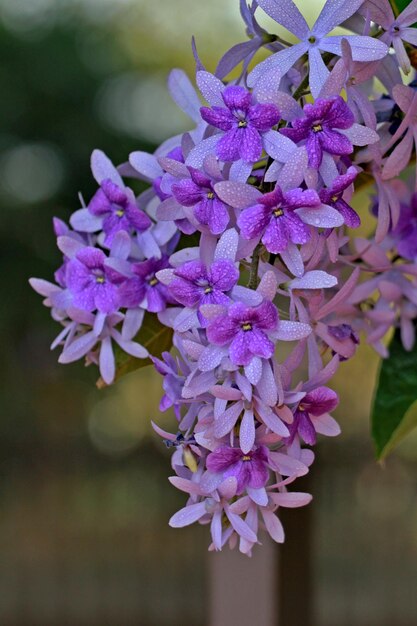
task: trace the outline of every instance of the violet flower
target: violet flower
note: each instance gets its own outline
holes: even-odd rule
[[[191,178],[182,180],[172,185],[172,192],[174,197],[182,206],[189,207],[194,207],[193,212],[196,219],[200,224],[207,225],[212,234],[221,234],[227,227],[230,220],[230,217],[227,205],[219,199],[213,188],[213,183],[210,178],[203,173],[189,166]]]
[[[154,166],[156,170],[156,168],[160,167],[162,173],[152,180],[152,186],[156,194],[160,199],[162,201],[170,197],[170,195],[164,192],[161,188],[161,182],[164,174],[163,169],[156,162]],[[174,160],[181,163],[184,163],[184,158],[183,153],[181,147],[177,147],[167,153],[166,158]],[[136,162],[137,160],[137,155],[142,153],[136,153]],[[135,160],[135,157],[132,158]]]
[[[225,132],[216,145],[216,155],[223,161],[235,161],[241,158],[244,162],[255,163],[262,155],[262,144],[261,135],[269,130],[279,122],[280,116],[278,108],[273,104],[254,104],[252,100],[252,94],[241,86],[232,85],[225,88],[222,95],[226,107],[215,106],[211,108],[201,107],[201,116],[209,124]]]
[[[197,260],[188,262],[179,267],[174,270],[175,277],[169,285],[169,291],[176,300],[185,307],[194,308],[207,304],[229,305],[230,299],[226,292],[230,291],[236,284],[239,277],[239,273],[234,263],[227,259],[214,261],[209,268],[202,262]],[[206,324],[205,318],[199,313],[200,322],[204,327]]]
[[[246,488],[259,489],[265,486],[268,479],[269,473],[267,465],[268,461],[268,451],[265,446],[261,446],[244,454],[240,448],[232,448],[228,446],[223,446],[208,454],[206,462],[207,468],[210,472],[217,473],[222,473],[223,478],[234,477],[237,481],[237,495],[243,493]]]
[[[359,35],[328,36],[329,32],[353,15],[362,4],[364,0],[327,0],[314,26],[310,29],[306,21],[292,0],[259,0],[258,5],[274,20],[299,38],[299,43],[277,52],[260,63],[250,73],[248,82],[249,86],[254,86],[263,74],[277,69],[283,77],[288,71],[304,54],[308,53],[309,61],[309,78],[311,91],[314,97],[318,96],[321,89],[328,76],[329,72],[321,56],[321,52],[329,52],[338,56],[342,55],[341,44],[342,39],[348,40],[352,50],[353,61],[373,61],[381,59],[388,53],[388,47],[381,41],[372,37]]]
[[[305,141],[309,159],[309,165],[318,170],[322,162],[324,152],[338,156],[351,154],[353,150],[352,141],[338,130],[346,130],[353,126],[355,120],[352,112],[341,96],[332,98],[316,100],[314,104],[306,104],[303,110],[305,117],[295,119],[290,127],[281,129],[281,133],[297,143]]]
[[[106,255],[101,250],[91,247],[87,247],[78,251],[75,257],[68,262],[67,269],[67,286],[73,297],[73,306],[89,312],[96,310],[106,314],[116,311],[120,305],[119,287],[126,280],[121,274],[106,265]]]
[[[320,207],[321,203],[319,196],[315,190],[304,191],[298,188],[283,192],[280,186],[276,185],[275,190],[260,197],[255,205],[245,208],[241,213],[238,219],[238,223],[242,236],[247,239],[261,238],[262,242],[270,253],[277,254],[285,251],[289,243],[302,244],[306,243],[310,237],[310,229],[295,212],[295,209]]]
[[[417,92],[411,87],[401,84],[397,84],[393,89],[393,98],[398,106],[404,114],[402,121],[394,134],[384,148],[385,153],[395,145],[384,164],[382,172],[382,178],[384,182],[396,177],[408,166],[413,149],[417,144]],[[381,190],[378,195],[382,196]],[[417,176],[416,178],[416,188],[417,186]]]
[[[229,352],[231,361],[236,365],[248,366],[254,356],[268,359],[274,354],[274,343],[268,338],[267,331],[276,331],[278,324],[278,315],[276,307],[269,301],[265,301],[257,307],[248,307],[239,302],[232,304],[225,314],[219,316],[210,321],[207,330],[207,335],[209,342],[219,346],[230,345]]]
[[[152,223],[148,215],[140,210],[124,190],[119,187],[109,179],[105,179],[89,203],[88,209],[92,215],[103,218],[102,229],[106,234],[105,245],[110,245],[115,234],[121,230],[123,230],[129,233],[133,230],[143,232],[149,228]]]
[[[397,249],[399,254],[407,260],[414,261],[417,257],[417,193],[414,193],[412,197],[409,205],[402,204],[399,220],[393,234],[397,240]]]
[[[357,175],[357,171],[354,167],[350,167],[344,175],[340,175],[335,179],[330,187],[322,188],[319,192],[320,200],[325,204],[333,207],[341,214],[344,219],[345,224],[351,228],[356,228],[360,226],[361,222],[359,215],[343,198],[344,191],[350,187],[354,181]]]
[[[401,69],[407,74],[411,71],[410,60],[404,45],[403,41],[410,43],[415,46],[417,45],[417,31],[413,26],[417,21],[417,0],[413,0],[396,18],[389,0],[379,0],[378,3],[366,1],[362,5],[359,10],[368,19],[383,27],[386,31],[380,39],[388,45],[393,45]]]
[[[175,302],[169,292],[168,288],[159,281],[156,277],[156,272],[170,267],[167,256],[164,256],[160,259],[152,258],[142,262],[132,264],[131,267],[134,276],[124,282],[120,289],[120,300],[123,306],[129,308],[134,308],[141,304],[145,298],[144,308],[150,312],[157,313],[165,310],[167,303],[173,303]]]
[[[332,436],[339,434],[340,429],[335,421],[328,413],[335,409],[339,402],[337,394],[332,390],[326,387],[319,387],[306,395],[299,404],[294,413],[294,422],[288,426],[291,433],[289,441],[292,442],[297,432],[306,444],[313,445],[316,443],[316,432]]]

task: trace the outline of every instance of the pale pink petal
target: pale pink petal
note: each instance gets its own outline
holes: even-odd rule
[[[94,215],[87,209],[79,209],[73,213],[70,219],[70,223],[73,229],[78,231],[92,233],[101,230],[103,221],[101,217]]]
[[[311,327],[307,324],[300,322],[285,321],[281,320],[277,331],[274,336],[279,340],[288,341],[294,341],[299,340],[305,338],[310,335],[312,331]]]
[[[298,187],[301,185],[304,179],[308,165],[308,155],[304,146],[296,148],[287,159],[278,176],[278,183],[284,191]]]
[[[308,24],[303,16],[292,0],[258,0],[258,5],[273,19],[278,23],[301,39],[307,36],[309,32]]]
[[[222,97],[222,93],[225,87],[222,81],[209,72],[205,71],[197,71],[196,78],[197,85],[205,100],[212,106],[226,107]]]
[[[304,272],[304,266],[302,258],[300,252],[298,248],[295,244],[290,243],[285,251],[281,253],[281,257],[283,261],[287,267],[294,276],[301,277]]]
[[[251,185],[235,181],[221,181],[223,182],[216,183],[214,187],[216,193],[223,202],[235,208],[242,209],[256,204],[259,199],[262,195],[260,191]]]
[[[206,514],[206,507],[205,502],[201,502],[196,504],[192,504],[183,508],[176,513],[170,518],[169,523],[170,527],[179,528],[184,527],[193,523],[197,521]]]
[[[294,211],[297,213],[304,223],[320,228],[332,228],[341,226],[344,222],[342,215],[335,209],[327,205],[323,205],[316,208],[301,208]]]
[[[283,423],[272,410],[270,407],[264,407],[262,409],[258,406],[258,412],[262,420],[267,427],[273,432],[281,437],[285,437],[289,436],[289,432],[287,428]]]
[[[359,124],[355,122],[349,129],[345,129],[338,131],[347,137],[354,145],[361,146],[365,146],[373,144],[379,141],[379,137],[378,133],[374,130],[365,126]]]
[[[277,470],[281,475],[286,476],[302,476],[308,474],[308,468],[306,464],[300,460],[279,452],[270,452],[269,454],[270,462],[271,466]]]
[[[248,366],[244,367],[245,374],[247,378],[251,384],[256,385],[259,381],[262,374],[262,360],[258,357],[254,356]]]
[[[318,417],[314,417],[313,420],[314,426],[317,432],[323,435],[330,436],[336,436],[340,434],[341,430],[339,425],[333,417],[330,414],[326,413]]]
[[[214,256],[214,260],[225,259],[230,259],[231,261],[235,261],[238,244],[239,237],[237,231],[233,228],[225,231],[221,236],[218,242],[216,247]]]
[[[405,134],[403,138],[390,154],[384,165],[382,176],[383,180],[388,180],[397,176],[402,173],[407,166],[408,165],[413,147],[414,140],[412,131],[411,130]]]
[[[70,363],[79,359],[84,356],[94,347],[97,342],[97,338],[93,331],[88,331],[88,332],[74,340],[67,346],[58,359],[58,362],[64,364]]]
[[[296,508],[307,505],[311,502],[312,498],[311,494],[300,492],[284,492],[282,493],[272,493],[271,496],[273,502],[279,506],[282,506],[288,508]]]
[[[303,277],[294,279],[290,283],[291,289],[316,289],[329,288],[333,287],[337,285],[338,281],[336,277],[322,270],[313,270],[305,273]]]
[[[243,408],[243,402],[236,402],[230,407],[226,410],[222,416],[217,419],[214,425],[214,432],[216,437],[220,438],[228,434],[235,425],[242,412]]]
[[[262,277],[260,282],[257,288],[258,293],[262,295],[266,299],[271,301],[275,298],[277,291],[277,280],[273,271],[267,271]]]
[[[200,485],[187,479],[176,476],[168,477],[169,482],[178,489],[192,495],[201,495],[201,489]]]
[[[78,252],[85,248],[85,244],[71,237],[67,236],[59,236],[57,239],[57,244],[60,251],[66,256],[71,259],[75,257]]]
[[[124,188],[124,183],[119,173],[108,157],[101,150],[95,149],[91,156],[91,167],[94,178],[100,185],[103,180],[108,179],[110,180],[119,187]]]
[[[163,171],[157,160],[155,156],[142,151],[134,151],[129,156],[129,162],[131,166],[147,180],[152,181],[162,175]]]
[[[316,315],[316,319],[318,320],[323,318],[334,310],[341,303],[347,300],[353,291],[356,285],[359,278],[360,272],[360,268],[356,268],[351,274],[349,278],[334,297],[322,307]]]
[[[245,183],[249,177],[252,171],[252,163],[245,162],[241,159],[237,160],[239,161],[234,161],[230,169],[229,176],[229,180]]]
[[[280,162],[286,162],[291,157],[292,153],[296,150],[297,146],[292,140],[275,130],[270,130],[263,135],[263,143],[264,149],[268,155]]]
[[[309,81],[311,92],[314,98],[318,98],[321,91],[329,76],[329,71],[323,60],[319,49],[315,47],[311,47],[308,54],[309,60],[309,70],[310,72]]]
[[[217,134],[209,137],[200,142],[191,150],[186,159],[186,164],[195,168],[202,168],[205,158],[209,155],[214,153],[217,144],[222,134]]]
[[[279,543],[283,543],[285,537],[283,528],[281,523],[277,516],[271,511],[267,509],[261,509],[261,511],[265,524],[267,530],[269,534],[273,540]]]
[[[254,444],[255,440],[255,424],[254,420],[253,411],[249,410],[245,410],[242,419],[239,432],[239,438],[241,450],[246,454],[251,450]]]
[[[260,506],[267,506],[268,502],[268,495],[265,488],[264,487],[256,489],[248,487],[246,488],[247,492],[252,501],[254,502]]]
[[[275,71],[279,68],[281,75],[285,75],[288,71],[308,49],[308,45],[304,42],[300,42],[276,53],[266,59],[255,66],[248,76],[247,84],[251,87],[255,86],[258,80],[266,73],[270,71]]]
[[[233,528],[239,536],[245,539],[250,542],[255,543],[257,542],[257,536],[249,526],[237,515],[232,512],[229,507],[229,509],[224,510]]]
[[[276,405],[278,400],[277,393],[277,386],[273,372],[270,363],[264,359],[262,369],[262,375],[257,385],[257,391],[259,395],[261,400],[268,406],[272,407]]]
[[[180,69],[173,69],[170,73],[168,79],[168,86],[171,96],[180,109],[198,124],[201,122],[200,109],[201,105],[200,101],[190,80],[184,71]]]

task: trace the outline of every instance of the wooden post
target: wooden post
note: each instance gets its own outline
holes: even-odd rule
[[[245,557],[236,550],[231,551],[227,547],[221,553],[209,553],[210,618],[209,626],[278,626],[278,608],[277,555],[280,548],[265,535],[262,537],[263,545],[254,547],[252,558]]]

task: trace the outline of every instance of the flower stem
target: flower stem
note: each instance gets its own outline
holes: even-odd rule
[[[248,288],[252,289],[256,289],[258,285],[258,271],[260,258],[260,254],[262,245],[259,243],[254,250],[252,257],[250,269],[250,274],[248,284]]]

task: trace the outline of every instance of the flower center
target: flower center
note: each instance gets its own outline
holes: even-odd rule
[[[204,290],[204,294],[206,295],[212,293],[213,289],[211,286],[207,286]]]
[[[213,191],[209,191],[206,196],[207,198],[207,199],[211,200],[214,199],[215,195]]]
[[[316,43],[317,40],[315,36],[313,35],[308,38],[309,43],[313,44]]]
[[[312,129],[314,133],[317,133],[322,131],[323,129],[322,125],[319,123],[317,123],[313,125]]]
[[[250,461],[251,459],[252,458],[248,455],[244,455],[242,458],[242,461]]]
[[[301,412],[305,412],[305,410],[306,410],[304,405],[300,404],[299,403],[298,410]]]
[[[96,283],[101,284],[105,283],[105,276],[103,272],[100,268],[95,268],[91,270],[94,277],[95,277]]]
[[[148,282],[151,287],[152,285],[152,287],[156,285],[157,283],[158,285],[158,279],[157,281],[156,277],[152,277]]]
[[[337,202],[339,198],[338,195],[334,195],[331,197],[331,201],[335,203],[336,202]]]
[[[243,322],[241,326],[242,330],[246,332],[252,330],[252,324],[249,322]]]
[[[122,217],[124,216],[124,210],[120,209],[118,209],[115,213],[117,217],[121,218]]]
[[[243,128],[247,127],[247,121],[245,120],[239,120],[238,124],[238,128]]]
[[[274,216],[277,218],[282,217],[284,214],[284,212],[282,208],[278,207],[276,207],[273,211]]]

